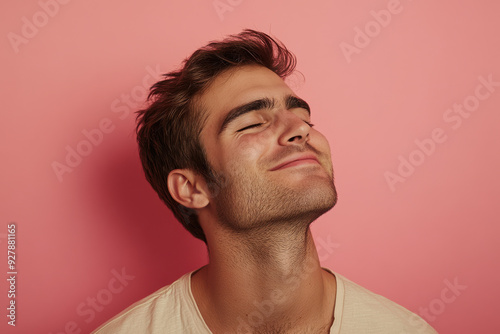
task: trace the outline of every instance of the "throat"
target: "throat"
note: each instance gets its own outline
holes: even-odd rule
[[[281,239],[260,236],[238,240],[233,239],[224,244],[223,249],[211,248],[209,264],[193,276],[193,294],[207,325],[214,332],[233,332],[241,324],[241,318],[249,325],[253,318],[254,325],[258,324],[259,329],[252,327],[250,332],[266,333],[265,329],[270,329],[272,333],[280,333],[279,329],[292,334],[291,328],[327,328],[333,320],[333,308],[335,297],[335,278],[321,268],[315,246],[308,227],[306,233],[281,235]],[[258,313],[262,314],[262,323],[250,316]]]

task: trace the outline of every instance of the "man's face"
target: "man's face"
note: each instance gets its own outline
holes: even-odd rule
[[[333,171],[329,146],[325,137],[309,125],[310,121],[309,107],[305,102],[296,96],[280,77],[265,67],[254,65],[248,65],[227,71],[218,76],[198,100],[207,116],[207,121],[201,133],[201,144],[205,148],[209,164],[213,169],[221,185],[211,200],[212,207],[222,225],[239,231],[254,228],[260,228],[274,224],[289,224],[294,221],[309,223],[334,206],[337,197],[333,181]]]

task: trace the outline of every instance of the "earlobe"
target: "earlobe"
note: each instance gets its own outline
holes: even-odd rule
[[[209,202],[209,198],[206,185],[202,177],[188,169],[177,169],[171,171],[168,176],[168,190],[175,201],[186,207],[194,209],[199,209],[207,206]]]

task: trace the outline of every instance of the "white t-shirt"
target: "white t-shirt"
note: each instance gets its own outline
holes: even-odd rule
[[[185,334],[199,334],[212,333],[206,324],[198,308],[191,291],[191,273],[186,274],[170,285],[164,287],[134,304],[95,330],[92,334],[136,334],[140,333]],[[337,289],[333,323],[329,334],[438,334],[435,330],[417,315],[397,304],[354,283],[339,274],[331,272],[336,276]]]

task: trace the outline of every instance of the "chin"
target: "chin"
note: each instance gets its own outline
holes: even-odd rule
[[[334,207],[337,201],[337,195],[333,180],[327,173],[316,173],[305,177],[295,178],[291,174],[287,181],[287,186],[283,187],[283,181],[259,179],[256,183],[254,178],[251,182],[242,182],[243,186],[231,184],[227,187],[223,188],[216,198],[215,202],[218,218],[222,225],[232,230],[241,232],[281,225],[288,226],[292,225],[306,227],[313,221]],[[246,184],[251,184],[250,188]]]
[[[316,218],[327,212],[333,208],[337,202],[337,195],[335,187],[331,187],[326,191],[323,190],[319,191],[315,191],[306,196],[309,198],[308,203],[311,207],[311,211],[315,212],[318,214]]]
[[[307,197],[309,197],[311,201],[311,205],[316,207],[318,212],[321,212],[320,216],[325,213],[331,209],[336,205],[337,201],[337,194],[336,189],[332,181],[329,185],[324,185],[324,184],[320,187],[318,187],[310,193]]]
[[[297,193],[286,200],[288,203],[282,207],[284,215],[280,216],[286,220],[294,220],[304,226],[308,226],[315,220],[333,208],[337,201],[337,195],[336,190],[332,182],[325,184],[325,181],[319,183],[310,181],[308,185],[304,187]]]
[[[302,181],[299,189],[297,189],[301,192],[301,196],[307,197],[313,202],[324,203],[325,206],[329,207],[328,210],[332,208],[336,204],[337,200],[337,194],[333,179],[330,177],[327,178],[318,176],[311,176]]]

